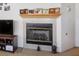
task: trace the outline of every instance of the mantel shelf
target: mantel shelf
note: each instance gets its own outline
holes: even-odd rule
[[[62,14],[21,14],[19,15],[23,18],[56,18],[60,16]]]

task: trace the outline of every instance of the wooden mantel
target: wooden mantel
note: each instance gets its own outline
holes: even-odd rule
[[[55,14],[21,14],[19,15],[23,18],[56,18],[60,16],[62,14],[57,14],[59,13]]]

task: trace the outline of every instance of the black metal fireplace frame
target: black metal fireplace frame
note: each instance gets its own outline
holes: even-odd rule
[[[28,29],[27,31],[28,27],[32,28],[33,27],[39,27],[44,28],[42,27],[48,28],[52,28],[48,30],[51,30],[48,32],[50,32],[49,36],[50,34],[51,36],[50,40],[51,38],[51,42],[44,42],[32,41],[27,40],[27,34],[26,37],[26,43],[30,44],[34,44],[43,45],[52,45],[53,43],[53,39],[52,41],[53,36],[52,38],[53,34],[52,31],[53,31],[52,27],[53,29],[53,24],[44,23],[46,24],[38,23],[27,23],[26,26],[27,30],[26,28],[26,35],[28,31]],[[34,25],[36,24],[42,24],[40,25]],[[34,30],[36,30],[35,28]],[[39,30],[41,30],[40,28]],[[46,29],[46,31],[47,31],[47,30]]]

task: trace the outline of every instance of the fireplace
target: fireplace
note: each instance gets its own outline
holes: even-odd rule
[[[38,23],[40,24],[36,23],[27,23],[26,26],[26,43],[35,44],[48,45],[52,45],[53,42],[52,37],[52,24],[46,24]]]

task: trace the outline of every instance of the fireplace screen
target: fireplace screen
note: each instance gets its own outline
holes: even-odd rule
[[[37,24],[33,23],[30,23],[26,24],[26,41],[27,43],[38,44],[48,45],[52,45],[52,24]]]

